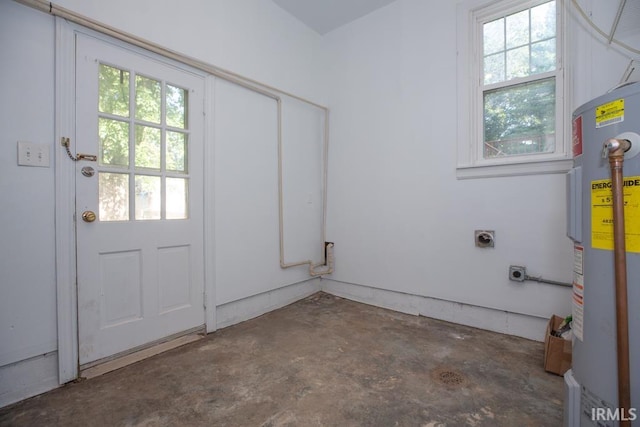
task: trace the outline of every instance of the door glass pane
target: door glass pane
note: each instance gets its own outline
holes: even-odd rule
[[[186,155],[187,151],[186,142],[186,137],[185,133],[166,131],[166,169],[171,171],[186,172]]]
[[[137,75],[135,80],[136,82],[136,110],[135,117],[136,119],[159,124],[161,119],[161,82],[152,79]]]
[[[100,146],[99,151],[99,162],[101,165],[124,166],[129,166],[129,126],[128,122],[103,118],[98,118],[98,126]]]
[[[99,172],[99,221],[124,221],[129,220],[129,174]]]
[[[102,64],[99,65],[99,111],[105,113],[116,115],[124,117],[129,117],[129,72]]]
[[[135,164],[136,168],[147,168],[159,170],[161,166],[161,130],[147,126],[136,125]]]
[[[99,64],[99,89],[98,126],[100,146],[99,153],[99,217],[101,221],[151,220],[166,219],[188,219],[188,177],[180,178],[174,175],[188,174],[188,90],[165,83],[158,79],[138,75],[134,72],[107,65]],[[135,85],[134,92],[131,96],[136,101],[130,100],[130,81]],[[166,171],[172,173],[174,177],[166,177]],[[130,173],[117,173],[116,168]],[[117,120],[111,116],[122,116]],[[130,185],[134,192],[130,194]]]
[[[161,178],[156,176],[135,175],[135,220],[160,219],[161,217]]]
[[[166,219],[184,219],[188,217],[187,212],[187,196],[188,192],[187,190],[188,180],[180,178],[167,178],[166,179]]]
[[[489,158],[516,155],[553,152],[555,148],[555,77],[543,80],[499,89],[493,91],[485,92],[484,99],[484,157]]]
[[[187,93],[184,89],[168,85],[166,87],[166,124],[169,126],[185,129],[186,127],[186,109]]]

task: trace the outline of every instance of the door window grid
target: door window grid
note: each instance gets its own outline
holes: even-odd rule
[[[98,164],[99,174],[99,221],[110,221],[174,219],[188,219],[188,192],[189,184],[188,161],[188,91],[177,86],[110,65],[99,64],[98,134],[100,143]]]

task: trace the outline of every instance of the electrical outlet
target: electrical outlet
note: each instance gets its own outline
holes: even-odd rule
[[[509,268],[509,280],[521,282],[525,281],[526,275],[526,267],[522,266],[517,266],[511,265]]]
[[[48,144],[39,144],[26,141],[18,141],[18,165],[21,166],[44,167],[50,167],[50,149]]]
[[[474,234],[475,246],[482,248],[491,248],[495,246],[495,230],[475,230]]]

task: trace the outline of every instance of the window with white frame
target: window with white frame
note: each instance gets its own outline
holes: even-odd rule
[[[566,160],[564,129],[565,114],[562,57],[562,0],[499,1],[473,8],[479,1],[464,1],[458,16],[459,33],[463,39],[458,41],[459,68],[458,73],[458,100],[462,113],[459,117],[458,177],[507,175],[559,171],[566,169],[567,165],[552,164],[558,160]],[[471,168],[486,168],[481,172],[468,170]]]

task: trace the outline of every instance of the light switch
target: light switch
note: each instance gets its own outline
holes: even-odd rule
[[[50,145],[34,143],[27,141],[18,141],[18,165],[22,166],[43,167],[50,167]]]

